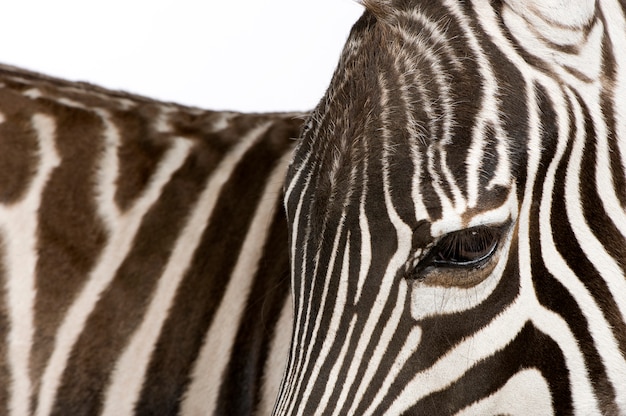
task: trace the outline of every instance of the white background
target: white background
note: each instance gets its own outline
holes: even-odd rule
[[[163,100],[218,110],[261,111],[284,111],[307,110],[314,107],[325,91],[350,28],[362,12],[362,7],[353,0],[124,0],[98,1],[61,0],[14,0],[5,2],[1,10],[3,19],[0,25],[0,62],[18,66],[66,79],[87,81],[113,89],[119,89]]]

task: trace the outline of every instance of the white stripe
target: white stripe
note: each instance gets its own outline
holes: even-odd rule
[[[543,19],[535,16],[528,20],[528,16],[515,9],[504,7],[502,13],[502,18],[510,33],[520,46],[528,53],[535,56],[549,66],[548,71],[572,86],[581,83],[577,73],[583,74],[586,78],[596,81],[600,80],[602,68],[602,40],[603,24],[599,19],[594,22],[590,21],[588,27],[562,27],[546,23]],[[573,47],[563,50],[552,45],[557,44]],[[570,15],[570,9],[566,12],[559,12],[563,16]]]
[[[294,216],[294,222],[292,225],[292,230],[290,254],[292,293],[294,280],[302,276],[306,276],[307,270],[307,262],[302,258],[302,273],[298,276],[295,275],[295,264],[297,260],[297,253],[296,244],[300,233],[304,230],[305,235],[303,239],[304,245],[301,250],[303,258],[309,252],[310,228],[310,215],[307,219],[307,223],[304,227],[299,224],[302,217],[301,213],[305,201],[304,197],[308,191],[313,175],[313,169],[311,169],[305,180]],[[301,361],[304,352],[304,348],[297,349],[293,348],[290,352],[289,360],[290,364],[289,372],[285,374],[285,379],[290,381],[282,384],[287,386],[287,391],[281,390],[281,396],[284,400],[279,404],[282,406],[287,405],[286,401],[296,387],[296,383],[292,381],[298,369],[298,365]],[[295,322],[299,324],[294,327],[295,331],[292,337],[295,340],[299,339],[300,335],[303,330],[302,317],[305,311],[305,306],[301,304],[295,317]],[[300,302],[304,302],[304,291],[306,284],[302,281],[299,294],[293,294]]]
[[[428,211],[425,206],[421,192],[422,169],[423,169],[422,155],[420,148],[428,143],[427,129],[422,125],[423,121],[415,119],[412,108],[413,104],[409,95],[409,88],[416,88],[422,97],[427,97],[428,93],[418,75],[412,79],[408,76],[412,73],[409,71],[402,72],[399,67],[398,60],[394,60],[394,67],[401,77],[400,97],[403,101],[407,123],[406,128],[409,134],[410,139],[409,143],[410,149],[411,160],[413,164],[413,175],[411,183],[411,194],[415,212],[416,222],[429,219]],[[364,173],[365,172],[363,197],[361,199],[361,208],[362,214],[364,217],[364,211],[363,204],[367,190],[367,161],[365,161]],[[424,102],[425,110],[432,121],[435,118],[429,100],[425,98]],[[433,23],[416,12],[416,18],[424,24],[429,25]],[[400,54],[405,62],[411,62],[411,57],[407,55],[404,48]],[[441,36],[436,27],[432,27],[429,29]],[[368,154],[367,143],[364,141],[365,153]],[[361,221],[361,229],[365,225],[367,228],[367,222]],[[369,238],[369,229],[367,232],[367,238]]]
[[[35,100],[41,97],[42,95],[41,90],[40,90],[37,88],[30,88],[22,93],[24,96],[33,100]]]
[[[380,117],[383,121],[383,135],[382,174],[385,206],[389,218],[396,232],[397,248],[388,264],[383,277],[379,284],[380,288],[361,334],[349,371],[349,379],[354,381],[355,377],[356,366],[363,364],[361,358],[365,358],[365,350],[370,343],[379,341],[373,357],[368,364],[365,376],[359,382],[359,387],[355,395],[353,404],[347,414],[355,414],[356,406],[360,403],[372,377],[375,373],[374,369],[378,366],[392,335],[389,332],[393,325],[386,325],[383,336],[380,340],[373,339],[372,334],[381,321],[382,312],[391,294],[392,288],[398,287],[398,303],[397,307],[404,304],[403,300],[406,293],[406,280],[399,284],[396,278],[397,273],[407,260],[412,246],[412,230],[400,217],[396,211],[391,198],[391,186],[389,182],[390,155],[389,142],[389,131],[386,124],[388,114],[384,110]],[[379,77],[383,104],[385,104],[388,92],[383,80]],[[396,319],[394,312],[388,322],[392,322]],[[382,105],[383,110],[388,108]]]
[[[421,185],[423,172],[423,155],[418,151],[417,146],[413,145],[411,148],[411,157],[414,169],[414,171],[411,186],[411,193],[415,214],[415,218],[417,222],[426,221],[430,220],[430,216],[424,203],[424,199],[421,190]]]
[[[317,162],[313,157],[313,148],[316,142],[311,142],[304,158],[286,190],[284,200],[288,201],[302,173],[308,173],[300,193],[292,227],[291,243],[290,252],[292,281],[298,278],[305,278],[310,275],[306,269],[306,261],[302,261],[302,269],[295,275],[296,245],[300,234],[304,229],[304,246],[302,250],[303,256],[309,255],[309,245],[312,217],[308,216],[306,225],[301,225],[301,214],[304,203],[309,202],[309,213],[311,200],[305,201],[304,197],[307,193],[312,182],[313,174],[317,167]],[[305,348],[290,349],[289,367],[285,375],[276,412],[283,415],[285,406],[290,405],[290,414],[295,403],[288,403],[294,392],[301,385],[293,380],[301,366]],[[306,333],[310,315],[310,308],[301,304],[295,319],[296,324],[293,339],[299,340],[302,332]],[[348,60],[354,58],[361,45],[361,40],[349,39],[347,43],[339,64],[340,68]],[[347,69],[342,82],[335,88],[330,89],[323,100],[327,103],[335,100],[337,93],[343,89],[350,77],[351,71]],[[322,121],[329,113],[325,113],[323,117],[314,119],[317,125],[312,136],[319,140]],[[305,299],[304,294],[305,285],[301,284],[299,294],[294,294],[301,302]],[[316,268],[312,275],[316,277],[319,260],[319,252],[314,262]],[[304,143],[300,143],[296,149],[295,154],[302,153],[301,147]],[[314,280],[309,292],[313,293],[315,286],[315,281]],[[325,154],[326,148],[319,150],[318,155]],[[327,148],[330,142],[326,140],[325,144]],[[301,319],[305,314],[304,323]]]
[[[134,334],[126,349],[118,361],[114,370],[104,406],[103,415],[113,415],[130,414],[139,396],[151,355],[181,281],[186,272],[217,201],[220,191],[246,152],[269,127],[269,122],[252,130],[225,156],[209,179],[206,187],[200,196],[189,219],[178,239],[163,273],[160,277],[156,289],[145,314],[145,318]]]
[[[546,310],[540,305],[531,306],[532,320],[533,324],[541,331],[550,336],[558,345],[563,354],[570,379],[571,394],[573,399],[574,409],[574,414],[581,415],[597,415],[601,414],[598,405],[584,359],[579,347],[579,342],[571,331],[568,323],[564,321],[562,317],[550,311]]]
[[[173,133],[172,130],[171,115],[177,111],[177,108],[171,106],[163,105],[158,107],[158,114],[153,121],[154,128],[157,132],[165,134],[168,133]]]
[[[575,407],[580,414],[595,414],[599,412],[592,390],[583,358],[576,341],[565,322],[558,316],[546,311],[539,305],[533,292],[533,286],[528,260],[530,253],[528,244],[523,244],[534,238],[528,234],[529,220],[528,216],[534,199],[533,188],[542,150],[541,137],[538,115],[539,111],[533,89],[529,87],[529,135],[530,141],[527,147],[529,152],[526,188],[519,221],[519,243],[520,269],[522,298],[528,299],[528,308],[535,311],[533,321],[541,330],[555,339],[564,353],[569,372],[573,375],[572,394],[575,399]],[[522,73],[528,83],[529,71],[550,95],[556,109],[561,111],[558,116],[560,144],[545,181],[552,181],[557,162],[561,159],[565,143],[568,137],[567,116],[564,112],[564,101],[560,93],[561,89],[553,80],[529,67],[498,29],[493,11],[481,15],[483,27],[494,39],[503,51]],[[549,250],[554,250],[554,243],[550,241],[541,241],[542,252],[546,255],[546,264],[550,270],[566,287],[570,284],[580,284],[577,277],[567,267],[557,253],[550,254]],[[543,228],[540,233],[542,239],[551,238],[551,231],[543,226],[550,221],[548,220],[551,202],[544,200],[540,210],[544,216],[540,221]],[[584,288],[575,289],[570,285],[569,290],[580,304],[589,304],[587,300],[582,300],[581,296],[591,299]],[[551,196],[552,185],[544,186],[543,194],[544,198]],[[582,308],[588,314],[589,308]]]
[[[457,416],[493,415],[502,413],[502,409],[506,409],[506,414],[511,416],[544,415],[551,415],[555,413],[552,404],[552,399],[549,386],[539,371],[535,369],[528,369],[521,371],[514,375],[497,391],[491,395],[467,407],[456,414]],[[529,392],[528,386],[533,386],[532,392]]]
[[[359,302],[371,262],[372,252],[371,238],[368,221],[365,211],[365,204],[367,197],[369,183],[368,178],[369,173],[368,170],[369,166],[368,157],[363,157],[363,166],[361,174],[361,193],[359,201],[359,226],[361,245],[359,260],[359,275],[357,283],[357,288],[353,303],[356,304]],[[365,155],[369,155],[370,151],[368,144],[368,140],[362,140],[363,151]]]
[[[103,123],[104,151],[101,156],[97,173],[95,190],[96,196],[96,207],[108,233],[113,232],[117,220],[120,216],[120,212],[115,201],[115,195],[119,170],[118,150],[120,143],[120,135],[118,130],[111,120],[109,114],[103,110],[98,109],[95,111],[101,118]]]
[[[481,192],[479,188],[479,177],[482,170],[479,166],[483,159],[485,130],[490,124],[494,129],[494,133],[498,143],[496,148],[498,156],[498,164],[490,187],[499,184],[508,185],[510,181],[510,170],[508,150],[502,141],[509,138],[503,133],[498,116],[500,115],[499,104],[497,100],[498,89],[494,74],[488,60],[471,28],[467,18],[462,12],[457,2],[447,1],[446,5],[455,16],[466,37],[467,42],[476,58],[480,75],[482,95],[480,102],[480,109],[475,119],[477,123],[472,130],[472,143],[468,150],[468,156],[466,160],[467,172],[468,206],[472,208],[476,206],[478,197]],[[474,6],[480,9],[479,5]]]
[[[7,293],[10,326],[8,338],[7,364],[11,373],[11,386],[3,386],[10,390],[9,408],[12,415],[21,416],[29,413],[32,390],[29,368],[34,328],[33,316],[35,293],[35,273],[38,256],[37,247],[38,212],[44,187],[54,169],[59,165],[60,161],[55,145],[56,126],[53,119],[44,114],[34,114],[31,123],[37,137],[39,166],[26,195],[19,203],[8,206],[0,206],[0,226],[4,235],[3,242],[6,256],[3,260],[7,281],[5,289]]]
[[[298,317],[296,329],[296,336],[299,337],[301,332],[306,335],[309,330],[311,311],[316,308],[319,312],[315,321],[311,339],[306,348],[300,348],[297,364],[292,367],[303,371],[308,367],[311,354],[317,338],[329,288],[330,279],[335,266],[335,261],[339,243],[343,230],[345,219],[345,208],[350,198],[353,187],[355,173],[354,168],[351,172],[350,182],[347,195],[344,201],[342,213],[339,224],[337,228],[331,256],[327,265],[326,276],[323,281],[324,285],[321,305],[313,305],[314,297],[310,296],[306,311],[305,320],[304,325],[300,324],[302,306],[298,312]],[[289,394],[297,394],[305,381],[301,376],[296,383],[292,382],[290,386]],[[318,250],[315,255],[313,276],[319,276],[318,272],[320,267],[324,268],[320,261],[321,250]],[[305,256],[308,252],[308,244],[312,218],[310,215],[307,219],[306,240],[303,252]],[[319,236],[323,236],[327,227],[328,213],[327,211]],[[315,287],[318,279],[313,279],[309,292],[311,295],[315,293]],[[312,380],[306,380],[307,384],[306,391],[308,392],[314,383]],[[303,269],[301,274],[306,280],[306,263],[303,263]],[[301,285],[301,295],[300,300],[304,299],[304,293],[303,292],[305,285]],[[292,401],[289,411],[289,413],[293,413],[293,408],[296,401]],[[315,170],[311,168],[311,173]],[[308,175],[310,180],[311,174]],[[308,211],[311,212],[310,206]]]
[[[161,194],[162,189],[172,175],[182,164],[190,149],[190,142],[185,140],[177,140],[167,154],[141,198],[136,201],[133,207],[118,218],[107,245],[103,251],[98,263],[89,275],[85,286],[69,309],[55,337],[55,347],[42,378],[36,415],[41,416],[47,415],[51,412],[55,396],[72,349],[81,333],[88,318],[103,292],[112,280],[118,268],[130,249],[135,236],[145,214]],[[117,146],[112,146],[105,151],[115,151]],[[111,174],[99,175],[99,178],[111,177]],[[101,160],[110,160],[105,155]]]
[[[341,217],[339,225],[337,229],[333,245],[331,256],[329,260],[326,275],[323,280],[324,284],[323,292],[320,305],[316,305],[318,308],[318,313],[311,332],[312,336],[308,346],[301,345],[302,349],[307,349],[305,359],[300,368],[304,369],[308,368],[311,355],[317,341],[318,335],[322,335],[319,330],[325,311],[326,300],[329,299],[328,293],[332,274],[336,265],[336,256],[339,249],[339,244],[343,231],[345,219],[345,211]],[[309,396],[314,383],[313,380],[305,380],[301,376],[298,381],[296,392],[300,391],[303,382],[307,383],[306,389],[304,395],[305,398]],[[310,296],[311,301],[309,303],[308,311],[312,310],[312,305],[313,296]],[[314,364],[314,375],[316,366],[321,365],[321,359]],[[309,323],[309,313],[307,313],[307,322],[306,326],[308,329]],[[304,409],[300,408],[297,414],[302,415]],[[319,263],[319,259],[316,260],[316,270]],[[318,276],[317,269],[312,276]],[[306,398],[302,401],[306,402]],[[292,408],[289,413],[292,413]],[[311,289],[313,294],[313,289]]]
[[[306,269],[307,261],[302,261],[302,270],[298,270],[298,277],[295,273],[295,267],[297,251],[295,246],[300,234],[304,229],[304,246],[301,250],[303,256],[307,256],[310,250],[309,245],[312,217],[308,216],[306,225],[301,224],[301,214],[304,203],[312,201],[303,198],[307,193],[312,182],[313,174],[317,166],[316,161],[312,161],[314,142],[310,142],[310,147],[286,190],[285,201],[288,201],[303,172],[308,172],[300,196],[294,217],[291,239],[292,243],[290,250],[292,280],[299,278],[304,278],[311,275]],[[290,365],[285,376],[276,410],[276,413],[284,413],[284,407],[289,405],[291,414],[294,402],[288,403],[289,399],[299,390],[302,380],[296,383],[294,379],[302,365],[305,348],[294,349],[290,349]],[[311,307],[301,304],[295,319],[296,324],[293,336],[294,341],[300,339],[302,333],[306,333],[309,323]],[[348,41],[341,59],[340,66],[355,56],[361,45],[361,40],[356,41],[352,39]],[[351,72],[348,68],[342,82],[335,88],[330,89],[324,99],[327,104],[334,100],[338,92],[342,91]],[[311,136],[319,140],[321,124],[327,113],[315,119],[317,126]],[[300,284],[300,293],[295,295],[301,302],[305,299],[304,292],[305,284]],[[316,276],[319,263],[319,252],[315,259],[315,269],[312,275]],[[296,150],[296,154],[302,153],[302,142]],[[313,281],[310,293],[315,290],[315,281]],[[319,154],[323,154],[327,149],[320,149]],[[328,146],[330,142],[326,141],[324,145]]]
[[[271,225],[276,203],[281,194],[283,179],[291,156],[288,152],[282,158],[271,174],[261,197],[227,287],[219,307],[205,336],[204,342],[192,373],[191,384],[183,400],[181,408],[182,414],[188,415],[197,414],[214,414],[224,371],[231,360],[232,349],[241,323],[241,318],[248,303],[250,293]],[[120,368],[125,369],[124,364],[120,362]]]
[[[367,217],[365,213],[365,193],[368,191],[364,184],[364,189],[360,204],[359,215],[359,225],[361,237],[360,267],[359,271],[359,275],[357,283],[357,290],[354,302],[356,305],[359,301],[371,263],[372,253],[371,237]]]
[[[390,370],[387,374],[380,388],[368,409],[366,410],[365,415],[370,415],[372,414],[388,392],[393,382],[395,382],[398,375],[407,365],[412,354],[418,349],[421,342],[422,330],[420,326],[415,325],[411,330],[402,347],[395,359],[393,364]]]
[[[540,330],[553,337],[563,351],[569,372],[577,372],[580,368],[584,369],[584,362],[577,348],[576,339],[560,316],[544,309],[527,296],[521,295],[511,306],[501,313],[484,328],[465,339],[428,369],[417,374],[404,388],[387,411],[391,414],[402,414],[414,404],[429,394],[446,389],[460,378],[477,363],[496,354],[518,335],[526,321],[524,318],[533,315],[532,321]],[[585,402],[586,406],[580,405],[576,407],[580,414],[599,414],[591,393],[591,386],[587,380],[575,380],[583,383],[574,383],[572,393],[575,398]]]
[[[330,394],[336,391],[337,386],[341,386],[341,392],[337,402],[332,404],[335,409],[333,413],[333,416],[337,415],[343,407],[351,384],[344,381],[338,381],[338,375],[346,361],[346,357],[350,343],[346,341],[352,338],[357,318],[356,314],[349,323],[348,331],[343,340],[343,345],[330,373],[331,382],[327,385],[334,388],[327,388],[325,392],[325,396],[321,399],[326,401],[330,398]]]
[[[300,340],[301,334],[306,335],[309,329],[310,324],[311,312],[314,308],[320,311],[324,310],[322,306],[312,304],[313,298],[311,295],[305,309],[302,303],[298,312],[295,329],[294,339]],[[303,371],[307,367],[317,333],[317,328],[313,333],[311,342],[307,345],[309,349],[303,348],[299,348],[297,361],[292,361],[290,378],[294,378],[298,371]],[[305,230],[305,241],[301,256],[305,257],[309,252],[309,243],[311,231],[311,224],[314,219],[309,214]],[[300,391],[304,380],[300,378],[297,383],[292,380],[289,382],[288,392],[282,397],[290,397]],[[301,194],[299,209],[304,200],[307,191],[317,167],[315,162],[309,169],[309,173],[305,187]],[[318,276],[318,269],[325,266],[320,263],[321,250],[317,250],[315,254],[313,276]],[[310,280],[307,276],[306,259],[303,259],[302,268],[298,277],[303,278],[305,283]],[[295,249],[296,237],[292,238],[293,249],[292,256],[292,279],[295,279],[294,270],[296,255]],[[340,220],[334,244],[338,244],[339,238],[345,217],[345,210]],[[313,279],[308,290],[309,295],[315,293],[316,285],[319,279]],[[327,227],[327,215],[326,213],[321,230],[319,232],[320,237],[324,235]],[[299,301],[304,302],[304,290],[307,284],[301,284]],[[337,247],[334,247],[329,264],[334,268],[334,264]],[[321,312],[314,323],[316,329],[319,325]],[[308,213],[312,212],[312,200],[308,200],[309,204]],[[289,413],[292,413],[295,402],[291,401]],[[324,294],[328,289],[328,280],[325,280]],[[295,234],[300,230],[294,225],[293,229]],[[326,300],[326,294],[322,298],[323,305]],[[304,315],[304,325],[301,320],[303,313]],[[292,349],[292,357],[296,354]],[[331,270],[327,270],[329,277]],[[298,210],[298,217],[301,215]],[[302,312],[306,309],[306,314]]]
[[[441,165],[440,161],[435,160],[436,150],[430,145],[426,151],[427,165],[427,169],[432,179],[431,184],[435,193],[439,199],[439,206],[442,212],[440,219],[431,223],[431,227],[430,234],[434,237],[444,234],[450,229],[460,229],[463,223],[459,214],[464,211],[457,212],[453,203],[447,197],[442,187],[442,180],[437,172],[437,168]]]
[[[447,163],[446,145],[451,143],[451,131],[454,124],[452,117],[454,113],[454,103],[451,98],[451,87],[450,80],[444,75],[446,71],[441,64],[440,49],[434,49],[429,45],[425,45],[423,41],[417,41],[414,45],[420,54],[420,58],[427,62],[432,68],[439,95],[434,101],[441,105],[442,111],[438,113],[428,107],[424,108],[429,116],[431,131],[434,131],[434,123],[442,120],[442,128],[441,137],[435,138],[428,154],[430,162],[428,166],[433,179],[433,187],[440,197],[444,212],[448,210],[458,212],[464,211],[466,207],[466,202]],[[454,201],[448,201],[441,187],[442,178],[436,173],[435,167],[440,168],[453,196]],[[399,54],[407,62],[411,62],[414,58],[405,55],[402,49]],[[401,35],[410,39],[411,35],[399,30]],[[435,148],[438,150],[439,160],[434,160]],[[414,82],[420,85],[418,76]],[[420,93],[424,94],[424,90],[420,88]],[[423,100],[424,104],[432,100]]]
[[[549,271],[568,291],[580,307],[589,323],[592,334],[606,324],[594,300],[577,276],[568,266],[558,252],[552,237],[551,214],[556,171],[562,159],[567,148],[570,134],[570,115],[567,111],[567,102],[563,96],[554,93],[551,97],[554,101],[558,119],[558,142],[556,151],[546,173],[541,198],[539,216],[541,252],[545,266]],[[559,316],[551,311],[542,313],[543,307],[539,305],[534,307],[538,312],[533,314],[533,322],[544,332],[553,338],[559,345],[564,354],[571,379],[572,395],[575,409],[586,409],[580,414],[598,414],[596,399],[594,397],[588,372],[579,346],[566,322]],[[528,281],[527,287],[532,288],[532,282]],[[529,261],[526,259],[521,259],[521,264]],[[595,323],[601,322],[600,327]],[[537,237],[528,236],[529,239]]]
[[[331,317],[328,329],[325,331],[325,336],[320,353],[314,365],[313,371],[308,381],[308,387],[304,397],[308,397],[312,388],[318,381],[321,368],[328,360],[327,356],[332,346],[338,342],[343,342],[339,359],[335,361],[328,378],[325,380],[326,388],[318,406],[317,412],[321,413],[325,412],[330,396],[335,390],[337,383],[338,373],[343,363],[342,356],[345,356],[346,351],[355,321],[355,317],[352,318],[351,324],[347,335],[342,338],[342,334],[338,331],[342,318],[347,318],[346,307],[348,299],[348,279],[342,278],[339,283],[339,287],[335,296],[333,296],[336,300]],[[350,261],[350,231],[347,234],[347,241],[343,255],[343,262],[340,277],[348,276]]]
[[[493,355],[513,339],[519,332],[524,323],[523,317],[527,315],[520,303],[516,302],[494,319],[488,326],[469,336],[451,350],[428,369],[420,372],[409,382],[405,386],[388,410],[389,414],[402,414],[412,405],[431,393],[445,389],[458,379],[477,362]]]
[[[621,268],[609,254],[587,225],[582,209],[580,192],[582,169],[582,160],[585,149],[585,142],[594,139],[586,136],[583,114],[578,103],[570,96],[574,104],[575,117],[577,126],[577,133],[571,154],[571,162],[568,166],[565,186],[566,212],[573,231],[579,244],[585,255],[603,277],[619,310],[622,317],[626,316],[626,279]],[[626,362],[611,329],[611,324],[602,314],[597,304],[588,292],[589,291],[578,288],[584,296],[585,303],[577,294],[576,299],[588,320],[593,338],[600,354],[609,379],[614,386],[618,386],[626,380]],[[626,389],[616,388],[616,402],[626,405]],[[561,279],[571,283],[579,283],[580,279]],[[597,141],[607,143],[600,135],[596,135]],[[558,257],[557,252],[548,258]],[[599,189],[600,194],[605,193],[605,189]],[[587,310],[586,305],[591,305],[591,311]],[[606,165],[610,162],[605,159]]]
[[[609,25],[605,29],[610,37],[613,49],[613,59],[617,68],[615,72],[615,85],[593,85],[613,93],[613,111],[611,115],[615,117],[615,135],[609,139],[607,126],[605,120],[602,107],[600,92],[595,87],[590,97],[585,97],[585,103],[590,107],[593,123],[596,130],[596,145],[597,149],[595,182],[605,211],[625,240],[626,238],[626,213],[617,196],[611,166],[611,153],[617,151],[623,165],[617,175],[623,174],[622,179],[626,178],[626,121],[623,101],[626,96],[626,54],[619,52],[626,50],[626,37],[624,33],[625,22],[623,13],[621,8],[610,1],[603,1],[598,3],[602,8]],[[615,28],[619,29],[618,34],[614,33]],[[589,105],[593,102],[594,106]]]
[[[450,61],[457,71],[463,71],[463,58],[458,57],[455,50],[451,45],[453,39],[447,32],[447,28],[448,22],[443,19],[439,22],[435,22],[421,12],[419,9],[412,8],[409,10],[394,10],[397,14],[415,22],[425,28],[420,30],[419,35],[415,35],[413,30],[411,33],[404,30],[401,31],[402,35],[416,44],[423,44],[425,38],[434,45],[436,45],[438,50],[444,53],[446,58]],[[424,34],[424,29],[427,29],[430,33]]]
[[[257,410],[258,416],[269,416],[272,412],[273,407],[279,392],[281,379],[285,371],[286,359],[289,353],[293,322],[293,300],[291,294],[286,300],[281,312],[274,332],[269,355],[264,367],[264,376],[263,380],[261,401]]]
[[[555,34],[567,33],[572,30],[586,27],[592,18],[594,13],[596,0],[507,0],[506,3],[527,20],[537,26],[537,30],[552,42],[559,43],[559,38],[554,38]],[[561,41],[566,44],[566,40]],[[558,29],[563,32],[557,32]]]

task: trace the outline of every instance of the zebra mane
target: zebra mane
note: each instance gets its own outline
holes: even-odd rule
[[[365,8],[369,12],[380,21],[389,23],[393,15],[393,8],[391,0],[358,0]]]

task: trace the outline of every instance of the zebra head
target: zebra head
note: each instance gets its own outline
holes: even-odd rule
[[[626,113],[626,43],[623,1],[434,1],[366,1],[366,11],[351,32],[330,87],[305,127],[287,178],[285,200],[289,224],[295,325],[289,359],[275,411],[276,415],[479,414],[626,414]]]

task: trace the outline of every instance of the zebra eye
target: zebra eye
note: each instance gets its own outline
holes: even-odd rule
[[[431,251],[431,261],[433,265],[440,267],[478,267],[486,261],[495,253],[499,239],[499,230],[490,227],[482,226],[456,232],[444,236]]]
[[[441,280],[441,272],[448,277],[456,277],[455,270],[462,271],[462,280],[458,284],[468,284],[468,277],[476,277],[470,280],[480,280],[480,276],[468,276],[472,273],[482,271],[489,272],[487,265],[497,251],[502,234],[503,227],[480,226],[450,233],[442,237],[438,241],[418,263],[413,271],[414,278],[421,281],[433,276],[440,276],[435,278],[435,282]],[[456,285],[458,283],[448,282]]]

